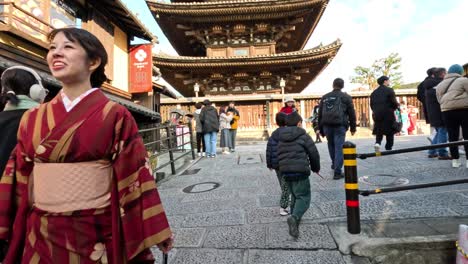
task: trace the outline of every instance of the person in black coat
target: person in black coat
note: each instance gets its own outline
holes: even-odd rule
[[[320,171],[320,157],[316,147],[312,139],[301,126],[302,122],[302,117],[295,111],[287,116],[286,121],[286,126],[281,132],[279,136],[278,153],[279,169],[286,182],[288,182],[288,186],[291,193],[291,216],[287,219],[290,235],[297,238],[299,234],[298,226],[301,219],[310,206],[311,195],[309,178],[311,170],[317,173]]]
[[[431,127],[433,127],[435,131],[435,134],[432,140],[432,144],[438,144],[447,143],[448,139],[448,135],[446,127],[443,119],[440,105],[437,99],[436,90],[436,86],[441,82],[442,82],[446,74],[446,68],[439,68],[434,71],[434,77],[428,79],[424,82],[425,96],[425,103]],[[446,160],[451,159],[446,148],[441,148],[437,149],[432,149],[428,151],[428,157],[433,158],[437,157],[442,160]]]
[[[281,174],[279,170],[278,149],[279,137],[281,133],[284,129],[286,117],[287,116],[284,112],[280,112],[276,114],[276,124],[280,127],[274,131],[270,137],[267,143],[266,154],[266,158],[267,168],[271,170],[275,170],[280,186],[281,190],[280,203],[280,215],[284,216],[288,215],[287,207],[289,206],[290,198],[290,192],[287,184],[284,178]]]
[[[376,141],[375,148],[376,152],[380,152],[380,147],[384,134],[386,137],[386,141],[385,150],[392,150],[394,142],[394,134],[399,132],[397,126],[395,112],[398,108],[398,102],[397,102],[394,90],[388,87],[390,83],[388,76],[380,76],[377,81],[380,86],[370,94],[370,103],[373,114],[372,116],[374,121],[373,135],[376,135]]]
[[[217,134],[219,130],[219,117],[218,112],[215,107],[213,107],[211,102],[206,98],[203,103],[205,106],[202,110],[200,114],[200,121],[202,125],[202,130],[204,138],[206,145],[206,156],[210,158],[214,158],[216,156]]]
[[[3,72],[1,76],[1,83],[2,91],[0,95],[0,99],[5,106],[4,110],[0,114],[0,172],[0,178],[3,173],[7,162],[13,149],[17,143],[17,133],[20,121],[23,115],[27,110],[37,106],[42,103],[48,91],[42,87],[39,75],[30,68],[22,67],[10,67]]]
[[[429,115],[427,111],[426,101],[425,96],[425,90],[426,92],[425,86],[425,82],[431,78],[434,78],[434,71],[438,68],[432,67],[434,68],[431,68],[426,71],[427,75],[427,77],[418,85],[417,90],[417,99],[422,103],[423,107],[423,111],[426,123],[426,124],[430,124]]]

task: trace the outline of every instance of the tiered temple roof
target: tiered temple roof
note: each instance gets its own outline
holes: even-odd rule
[[[237,36],[240,42],[243,36],[250,38],[251,34],[258,36],[261,43],[265,40],[262,35],[268,34],[268,40],[276,41],[276,53],[302,50],[319,21],[329,0],[245,0],[173,3],[163,3],[152,0],[147,0],[147,4],[164,33],[177,51],[179,55],[190,56],[205,56],[205,46],[216,45],[215,41],[224,41],[224,45],[232,44]],[[229,39],[231,37],[231,43],[227,43]]]
[[[193,86],[195,82],[201,82],[203,95],[229,94],[272,93],[280,92],[279,83],[281,76],[287,79],[285,93],[299,93],[311,82],[315,79],[334,57],[342,45],[339,40],[329,45],[317,47],[313,49],[268,55],[228,57],[196,57],[178,56],[156,55],[153,59],[155,66],[161,69],[162,76],[185,96],[194,96]]]
[[[280,93],[280,79],[284,78],[286,82],[285,93],[300,93],[333,59],[341,46],[340,41],[306,50],[302,50],[316,27],[328,3],[328,0],[243,0],[221,1],[172,1],[172,3],[164,3],[153,0],[146,0],[147,4],[161,28],[180,56],[155,55],[153,59],[155,66],[161,69],[162,76],[185,96],[194,96],[194,83],[199,83],[202,95],[244,94],[261,93]]]

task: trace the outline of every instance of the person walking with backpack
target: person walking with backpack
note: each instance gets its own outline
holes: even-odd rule
[[[370,105],[373,112],[374,127],[373,134],[376,135],[375,151],[379,153],[384,134],[386,137],[386,141],[385,150],[392,150],[394,142],[394,134],[400,132],[401,127],[399,127],[394,113],[399,108],[396,98],[394,90],[389,87],[390,83],[388,76],[380,76],[377,81],[380,86],[370,94]]]
[[[350,127],[351,134],[354,135],[356,131],[356,116],[354,107],[351,96],[341,91],[344,87],[344,80],[340,78],[336,78],[333,82],[333,91],[324,95],[321,100],[319,107],[318,121],[321,134],[326,136],[330,157],[332,161],[332,168],[334,171],[333,179],[337,180],[343,178],[342,168],[344,159],[343,154],[343,146],[345,139],[346,132]]]
[[[463,138],[468,141],[468,78],[462,77],[463,71],[463,66],[455,64],[448,69],[448,73],[445,77],[444,80],[437,85],[436,90],[437,97],[448,132],[449,142],[459,141],[460,129],[461,126]],[[449,147],[452,160],[452,167],[457,168],[461,166],[460,159],[459,150],[457,146]],[[468,149],[468,145],[464,145],[465,149],[465,154]],[[468,161],[466,164],[466,168],[468,168]]]

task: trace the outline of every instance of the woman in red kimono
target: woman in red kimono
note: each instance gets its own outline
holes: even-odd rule
[[[126,108],[108,100],[99,88],[106,79],[104,68],[107,62],[107,55],[103,46],[95,36],[84,30],[75,28],[64,28],[53,30],[49,36],[50,44],[47,61],[53,76],[62,82],[64,88],[52,101],[26,112],[21,121],[18,133],[18,143],[8,163],[0,183],[0,240],[8,242],[9,248],[3,264],[30,263],[77,263],[81,264],[96,263],[153,263],[154,259],[150,251],[150,246],[157,245],[166,253],[172,246],[172,234],[153,177],[150,173],[146,151],[133,118]]]

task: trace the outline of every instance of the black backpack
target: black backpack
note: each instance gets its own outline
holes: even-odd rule
[[[322,124],[327,125],[343,125],[344,123],[344,115],[345,115],[342,104],[342,100],[341,96],[330,96],[328,97],[323,99],[322,106],[322,113],[321,120]]]

